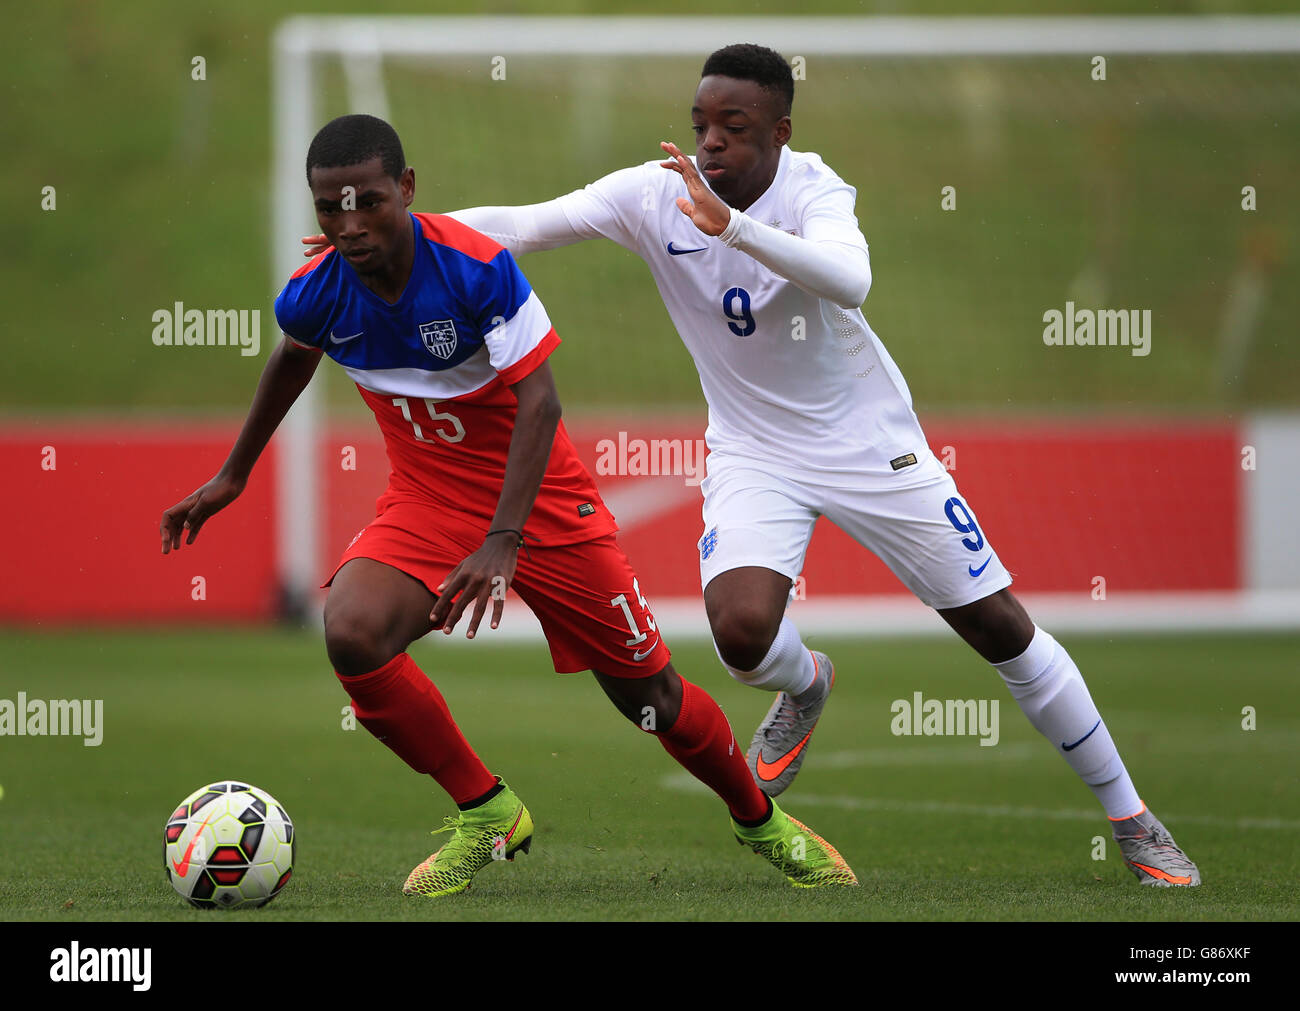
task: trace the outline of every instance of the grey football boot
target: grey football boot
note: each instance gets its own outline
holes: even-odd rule
[[[759,788],[770,797],[777,796],[788,788],[799,771],[807,752],[811,735],[833,686],[834,668],[829,658],[823,653],[810,651],[816,667],[816,678],[813,685],[800,696],[800,702],[787,692],[780,692],[765,718],[756,730],[747,755],[748,766]]]
[[[1197,867],[1176,844],[1172,836],[1159,820],[1145,807],[1136,817],[1112,822],[1113,834],[1126,864],[1138,878],[1141,885],[1161,887],[1193,887],[1201,884],[1201,876]]]

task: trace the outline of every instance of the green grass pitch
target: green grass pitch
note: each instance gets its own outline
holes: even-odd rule
[[[345,695],[334,680],[317,634],[243,629],[1,634],[0,697],[104,699],[104,742],[93,749],[74,737],[0,737],[0,920],[246,920],[811,919],[1284,920],[1298,918],[1300,708],[1292,685],[1300,640],[1296,635],[1193,635],[1105,638],[1061,636],[1083,670],[1140,791],[1201,868],[1205,883],[1199,890],[1141,888],[1120,862],[1099,805],[1014,707],[996,675],[956,640],[822,641],[838,664],[837,686],[800,777],[781,804],[834,842],[860,875],[861,889],[800,891],[730,837],[724,808],[712,795],[688,787],[666,752],[618,716],[588,676],[556,677],[543,647],[417,643],[412,653],[442,689],[472,744],[527,803],[539,827],[531,855],[483,869],[469,893],[437,901],[404,898],[399,888],[407,872],[435,846],[427,834],[454,808],[431,780],[416,775],[361,729],[342,729]],[[276,795],[295,820],[300,839],[295,879],[263,910],[228,913],[191,910],[170,890],[162,866],[162,827],[173,805],[204,782],[242,777]],[[981,748],[976,737],[893,737],[890,702],[919,690],[928,698],[1000,699],[1000,743]],[[706,644],[681,643],[674,654],[678,668],[718,697],[744,746],[770,699],[727,680]],[[1242,729],[1245,706],[1254,707],[1257,729]],[[1096,836],[1106,837],[1105,860],[1093,860]]]

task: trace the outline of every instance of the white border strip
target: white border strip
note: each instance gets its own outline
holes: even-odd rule
[[[276,490],[275,503],[275,547],[281,604],[289,609],[316,610],[319,556],[321,505],[318,491],[317,426],[322,413],[319,377],[308,385],[285,417],[274,440]],[[317,228],[306,187],[305,170],[306,154],[315,129],[316,103],[311,52],[292,47],[282,50],[277,46],[272,61],[273,116],[271,120],[273,160],[270,250],[272,275],[271,291],[278,294],[291,274],[305,262],[296,236],[313,234]],[[265,343],[270,350],[280,343],[278,338]]]
[[[1126,53],[1300,53],[1300,16],[835,18],[620,17],[297,17],[281,22],[272,39],[272,292],[304,261],[295,237],[315,229],[302,188],[302,166],[315,123],[316,65],[321,54],[344,57],[354,103],[384,100],[382,60],[386,56],[517,54],[629,56],[687,55],[699,58],[714,48],[743,39],[769,42],[787,53],[853,56],[1122,54]],[[319,555],[319,507],[316,429],[321,412],[320,380],[310,385],[286,418],[277,441],[276,550],[281,588],[310,614],[319,598],[314,579]],[[1254,599],[1240,604],[1209,608],[1205,618],[1184,620],[1153,607],[1154,628],[1214,627],[1219,628],[1298,627],[1300,619],[1293,603],[1289,620],[1281,625],[1276,605]],[[876,634],[878,608],[857,605],[845,631]],[[907,617],[905,628],[888,621],[880,631],[927,632],[936,620],[926,612],[926,619]],[[1088,629],[1137,628],[1115,608],[1105,608],[1106,621]],[[807,606],[807,619],[820,627],[819,609]],[[1073,606],[1062,613],[1081,618],[1090,609]],[[682,621],[681,633],[694,635],[695,623]],[[1057,628],[1072,628],[1070,620],[1052,622]]]
[[[950,801],[909,800],[841,795],[800,794],[797,801],[800,806],[823,806],[855,811],[931,815],[976,816],[1023,819],[1098,822],[1104,818],[1104,811],[1097,809],[1047,808],[1018,805],[992,805]],[[1215,815],[1170,813],[1162,810],[1162,818],[1173,826],[1195,824],[1246,830],[1266,829],[1293,832],[1300,830],[1300,820],[1250,816],[1231,817]],[[660,778],[660,785],[667,789],[685,793],[709,794],[709,788],[686,772],[668,774]],[[1050,751],[1045,743],[1040,750],[1045,757]]]
[[[490,54],[687,55],[703,58],[710,50],[742,40],[778,44],[783,53],[862,56],[1107,54],[1122,53],[1257,53],[1300,52],[1300,16],[984,17],[552,17],[294,17],[283,23],[274,36],[277,51],[344,53],[379,51],[397,56]]]
[[[1257,591],[1253,592],[1110,594],[1105,601],[1094,601],[1089,594],[1017,594],[1035,623],[1055,634],[1107,634],[1130,635],[1177,632],[1293,631],[1300,628],[1300,591]],[[802,635],[839,638],[956,637],[941,617],[914,598],[900,594],[829,598],[794,602],[788,612]],[[702,598],[656,598],[649,603],[668,644],[709,638],[709,629]],[[492,630],[485,623],[472,643],[544,643],[540,626],[521,601],[513,597],[508,601],[500,629]],[[429,642],[466,645],[464,618],[461,625],[451,636],[433,632]]]
[[[1248,588],[1265,591],[1300,590],[1300,525],[1297,521],[1300,487],[1300,412],[1272,412],[1250,415],[1240,427],[1244,442],[1254,453],[1254,469],[1241,471],[1242,507],[1240,521],[1243,540],[1241,551],[1244,583]]]

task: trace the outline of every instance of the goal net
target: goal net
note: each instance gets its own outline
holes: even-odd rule
[[[284,22],[274,36],[272,291],[303,262],[298,237],[317,231],[302,168],[314,130],[337,114],[368,111],[395,124],[417,175],[416,209],[438,211],[484,204],[521,204],[550,199],[618,168],[657,158],[662,138],[692,151],[689,106],[704,56],[738,40],[773,46],[793,63],[796,79],[792,149],[814,151],[858,190],[858,217],[872,249],[875,284],[864,311],[907,377],[926,431],[965,431],[972,420],[997,419],[1007,428],[1100,426],[1111,434],[1090,444],[1056,443],[1044,452],[1093,454],[1093,470],[1157,503],[1165,476],[1127,453],[1113,431],[1134,416],[1148,436],[1166,415],[1223,421],[1213,445],[1238,451],[1233,420],[1257,408],[1296,407],[1297,345],[1276,335],[1294,332],[1300,299],[1287,238],[1300,233],[1300,205],[1289,195],[1300,161],[1300,18],[624,18],[298,17]],[[703,416],[698,381],[643,264],[611,243],[595,241],[524,259],[524,268],[571,348],[554,363],[568,419],[684,416],[683,433]],[[287,418],[277,443],[279,571],[290,611],[311,605],[323,571],[355,530],[358,507],[335,492],[340,446],[326,441],[332,425],[355,418],[356,392],[323,369]],[[1153,588],[1132,576],[1137,589],[1240,592],[1252,583],[1249,519],[1261,511],[1245,485],[1231,501],[1215,499],[1213,522],[1238,550]],[[1148,346],[1052,346],[1045,313],[1083,311],[1150,311]],[[1087,574],[1092,563],[1071,537],[1037,533],[1034,564],[1061,568],[1053,593]],[[1168,517],[1150,507],[1135,536],[1171,538]],[[1055,506],[1028,490],[1015,507],[1031,517]],[[365,513],[379,488],[368,486],[361,499]],[[1016,453],[994,440],[986,452]]]

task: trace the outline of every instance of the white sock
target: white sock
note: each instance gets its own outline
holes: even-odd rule
[[[809,650],[805,647],[793,623],[787,615],[782,621],[775,638],[767,654],[753,671],[738,670],[721,661],[733,678],[743,684],[769,691],[784,691],[797,696],[812,685],[816,675],[815,664]]]
[[[1027,649],[1017,658],[993,665],[1005,681],[1012,695],[1033,726],[1047,738],[1094,793],[1112,819],[1128,818],[1140,812],[1143,806],[1107,729],[1073,660],[1052,636],[1035,625],[1035,634]]]

